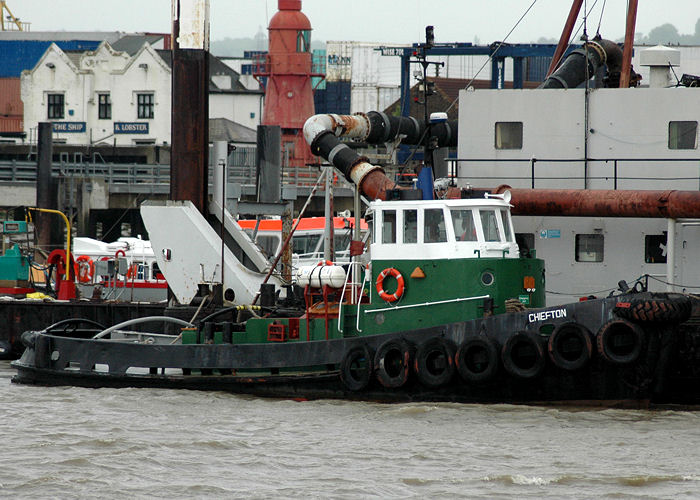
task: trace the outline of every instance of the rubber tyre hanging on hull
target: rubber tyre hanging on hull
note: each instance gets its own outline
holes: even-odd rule
[[[454,343],[445,339],[436,337],[426,341],[418,347],[414,361],[414,370],[418,378],[423,385],[433,388],[442,386],[450,382],[454,374],[455,369],[454,364],[454,357],[456,348]]]
[[[577,370],[585,366],[591,358],[592,352],[592,336],[589,330],[578,323],[569,322],[557,326],[552,333],[549,339],[548,346],[549,357],[557,367],[570,371]]]
[[[398,388],[404,385],[407,381],[409,377],[411,354],[411,350],[409,344],[405,341],[401,339],[392,339],[383,343],[378,349],[375,356],[374,363],[377,379],[384,387],[391,388]]]
[[[628,364],[632,363],[638,359],[643,348],[645,335],[643,330],[637,325],[624,319],[615,319],[603,325],[597,334],[596,339],[597,348],[600,355],[607,361],[614,364]]]
[[[501,354],[504,367],[509,373],[517,377],[526,379],[535,377],[541,373],[545,366],[546,362],[546,357],[542,339],[535,333],[528,331],[518,331],[509,337],[503,346]]]
[[[499,348],[495,340],[485,336],[473,336],[467,338],[458,348],[455,355],[455,365],[461,377],[467,382],[483,382],[492,379],[498,371],[499,361]]]
[[[366,388],[370,381],[373,371],[373,359],[371,350],[365,345],[357,345],[348,350],[343,359],[340,366],[340,378],[345,387],[351,391],[360,391]]]
[[[613,310],[618,316],[632,321],[649,322],[681,323],[686,321],[690,316],[692,308],[692,303],[689,297],[681,295],[665,296],[660,297],[645,293],[643,297],[636,297],[626,301],[619,301]]]

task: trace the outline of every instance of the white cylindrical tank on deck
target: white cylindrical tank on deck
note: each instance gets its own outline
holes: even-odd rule
[[[308,285],[315,288],[320,288],[323,286],[328,286],[332,288],[340,288],[344,286],[346,275],[345,271],[342,266],[332,265],[319,265],[315,266],[303,266],[298,269],[296,277],[298,286],[304,287]]]

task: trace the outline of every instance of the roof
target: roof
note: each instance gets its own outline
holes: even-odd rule
[[[95,50],[101,42],[94,40],[78,40],[58,41],[54,42],[47,40],[0,40],[0,78],[16,77],[20,77],[22,71],[34,68],[43,55],[52,43],[56,43],[59,48],[64,51],[82,51]]]
[[[210,78],[209,93],[236,93],[259,94],[263,94],[263,90],[255,90],[247,89],[240,81],[240,74],[232,68],[224,63],[214,55],[209,54],[209,74]],[[221,75],[230,76],[231,88],[220,88],[212,81],[212,77]],[[169,50],[160,50],[155,50],[168,66],[172,68],[172,52]]]
[[[146,43],[152,45],[163,39],[164,35],[153,34],[151,35],[127,35],[110,44],[113,49],[117,51],[122,51],[127,53],[131,56],[134,56],[141,48]]]
[[[209,120],[209,141],[220,141],[244,143],[257,143],[257,131],[240,124],[224,118],[215,118]]]

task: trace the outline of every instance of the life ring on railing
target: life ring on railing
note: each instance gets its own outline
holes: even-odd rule
[[[76,263],[78,267],[78,278],[79,282],[84,283],[88,283],[92,281],[94,275],[95,267],[93,260],[89,256],[81,255],[76,258]]]
[[[139,266],[138,264],[132,264],[127,271],[126,276],[127,279],[133,279],[137,278],[138,274]]]
[[[394,302],[400,299],[404,293],[405,287],[404,279],[398,270],[394,268],[386,268],[378,276],[376,282],[376,289],[380,297],[387,302]],[[393,294],[387,293],[384,289],[384,279],[389,276],[393,276],[397,282],[397,289]]]

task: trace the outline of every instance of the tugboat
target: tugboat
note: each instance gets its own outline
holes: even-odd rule
[[[21,359],[11,364],[18,371],[13,382],[50,385],[162,387],[228,391],[278,397],[307,398],[325,397],[389,401],[526,402],[563,402],[641,405],[666,398],[669,369],[678,363],[681,340],[677,327],[691,315],[691,298],[680,294],[647,292],[623,286],[624,294],[547,308],[545,304],[544,262],[538,258],[521,256],[513,233],[508,192],[499,195],[452,188],[449,199],[417,200],[415,190],[388,189],[378,192],[375,187],[393,185],[379,169],[358,158],[341,154],[337,166],[350,159],[348,174],[373,201],[366,216],[371,227],[371,242],[367,250],[361,243],[352,245],[353,262],[342,267],[326,261],[299,269],[296,284],[280,299],[273,285],[262,285],[259,305],[227,307],[193,324],[170,318],[183,327],[179,334],[129,333],[130,321],[105,330],[86,325],[67,334],[65,326],[23,333],[22,340],[27,347]],[[316,116],[306,124],[311,149],[325,156],[340,144],[335,134],[318,128]],[[698,391],[683,392],[683,404],[700,400]]]

